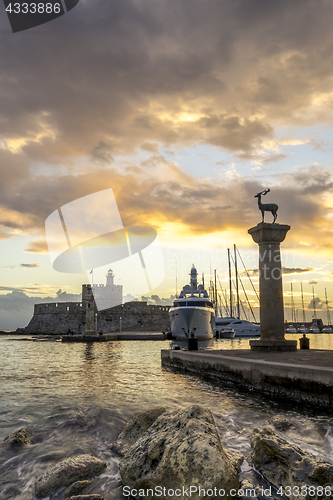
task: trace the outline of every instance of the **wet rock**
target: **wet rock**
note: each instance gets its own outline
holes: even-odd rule
[[[96,475],[100,474],[107,466],[105,462],[93,456],[84,454],[68,458],[52,466],[42,477],[38,479],[35,485],[35,496],[38,498],[43,498],[63,487],[69,486],[78,481],[86,479],[90,479]]]
[[[320,459],[309,453],[304,451],[297,446],[291,444],[286,440],[275,433],[272,427],[267,426],[260,430],[254,429],[251,437],[252,459],[255,468],[271,483],[278,488],[281,486],[303,486],[307,485],[322,486],[333,482],[333,464]],[[317,497],[312,495],[308,497],[301,497],[314,499]]]
[[[253,468],[249,468],[239,474],[240,482],[240,487],[245,492],[239,497],[243,500],[248,500],[248,497],[251,497],[255,500],[274,500],[274,498],[282,499],[282,496],[274,497],[274,489],[270,483],[264,479],[264,477],[257,471]],[[245,464],[249,467],[247,463]]]
[[[82,495],[72,496],[67,499],[69,500],[104,500],[104,499],[101,495],[97,494],[93,494],[91,495]]]
[[[242,490],[243,494],[244,495],[241,495],[242,500],[247,500],[250,498],[255,500],[259,500],[259,498],[260,488],[252,483],[246,480],[242,480],[241,482],[240,480],[240,490]]]
[[[12,434],[7,436],[3,441],[12,446],[20,446],[32,444],[31,443],[27,432],[25,428],[21,428],[20,430]]]
[[[274,426],[274,427],[280,431],[285,431],[294,425],[286,418],[278,415],[269,420],[269,423]]]
[[[10,485],[6,487],[1,491],[1,498],[6,499],[12,499],[16,497],[19,498],[22,493],[22,491],[18,488],[16,486]]]
[[[186,488],[193,486],[207,490],[217,488],[217,491],[225,489],[225,495],[221,494],[217,497],[229,498],[230,489],[239,487],[236,464],[227,456],[223,449],[216,429],[214,419],[209,409],[195,405],[186,409],[162,413],[148,429],[146,433],[127,451],[120,467],[120,474],[125,485],[138,489],[153,489],[157,486],[161,486],[167,489]],[[201,490],[201,496],[198,492],[191,495],[192,500],[208,498]],[[169,500],[187,498],[186,492],[180,496],[168,494]],[[143,498],[153,498],[148,495]]]
[[[70,497],[75,495],[79,495],[83,490],[94,483],[94,480],[86,480],[84,481],[77,481],[70,486],[65,492],[65,498]]]
[[[118,437],[112,445],[111,449],[120,455],[123,455],[128,448],[129,448],[142,437],[159,416],[167,410],[163,407],[158,407],[153,409],[141,412],[135,413],[129,420]]]
[[[244,500],[275,500],[272,491],[273,489],[268,483],[265,487],[253,484],[253,483],[247,480],[241,480],[240,487],[238,491],[239,499]]]

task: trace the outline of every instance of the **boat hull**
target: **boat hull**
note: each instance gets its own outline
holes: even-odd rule
[[[224,339],[231,339],[235,337],[236,333],[235,331],[231,329],[227,330],[223,330],[223,329],[220,330],[216,329],[217,333],[217,338]]]
[[[190,306],[185,307],[174,307],[169,312],[170,325],[172,337],[179,340],[183,340],[187,338],[184,330],[190,335],[195,328],[194,336],[200,340],[209,339],[214,338],[215,324],[215,318],[214,313],[210,308]]]
[[[234,318],[227,319],[229,318],[222,319],[224,318],[216,318],[216,330],[220,331],[222,329],[226,327],[232,328],[235,332],[235,337],[255,337],[260,336],[260,326],[252,323],[248,321],[241,320],[237,320]]]
[[[260,328],[255,329],[237,329],[233,327],[235,330],[235,337],[256,337],[260,336]]]

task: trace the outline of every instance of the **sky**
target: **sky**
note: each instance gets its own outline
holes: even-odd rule
[[[45,231],[45,221],[51,213],[79,198],[112,188],[123,226],[148,226],[157,230],[164,257],[165,278],[150,294],[166,299],[187,283],[190,268],[193,262],[208,284],[215,268],[223,289],[227,287],[227,249],[236,244],[257,286],[258,248],[246,231],[262,220],[254,194],[269,188],[264,202],[279,205],[277,222],[292,226],[282,246],[283,277],[286,319],[291,319],[291,284],[299,316],[301,308],[300,283],[303,287],[307,320],[311,321],[313,286],[317,310],[326,322],[325,288],[333,305],[333,171],[332,167],[333,115],[333,3],[328,0],[101,0],[80,0],[79,4],[67,14],[49,23],[18,33],[11,32],[4,5],[0,3],[0,175],[0,330],[26,326],[31,316],[33,303],[55,300],[79,300],[82,283],[88,282],[86,273],[60,273],[52,267]],[[124,279],[124,294],[132,294],[131,280],[116,276],[116,282]],[[243,281],[255,305],[255,295],[248,281]],[[273,218],[268,212],[264,219],[269,223]]]

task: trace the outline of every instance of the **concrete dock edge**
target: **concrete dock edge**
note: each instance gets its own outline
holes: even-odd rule
[[[161,357],[162,366],[187,372],[208,379],[230,385],[231,384],[269,396],[279,398],[284,398],[301,403],[307,403],[329,409],[333,408],[333,368],[299,364],[290,364],[279,362],[254,359],[248,359],[241,357],[223,356],[223,354],[211,354],[207,351],[191,351],[161,350]]]

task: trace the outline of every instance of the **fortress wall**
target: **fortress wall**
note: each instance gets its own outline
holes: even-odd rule
[[[169,325],[168,306],[147,305],[147,302],[131,302],[106,309],[98,312],[97,325],[97,330],[106,333],[119,332],[121,319],[121,331],[165,331],[169,329]],[[80,334],[85,328],[85,304],[78,302],[58,302],[60,303],[36,304],[34,310],[34,315],[25,330],[26,333],[36,334],[40,333],[49,334],[66,334],[69,330],[76,334]]]
[[[121,331],[165,331],[169,329],[169,317],[168,313],[169,307],[161,306],[148,306],[146,302],[131,302],[102,311],[98,315],[98,321],[97,330],[110,333],[115,332],[119,332],[121,323]]]
[[[83,310],[80,314],[68,312],[68,313],[61,312],[55,313],[38,314],[33,316],[31,320],[25,329],[26,333],[36,334],[40,333],[49,334],[63,334],[67,333],[69,329],[75,333],[81,333],[85,317]]]
[[[68,312],[79,313],[82,309],[82,302],[60,302],[56,303],[34,304],[34,315],[47,314],[64,313]]]

